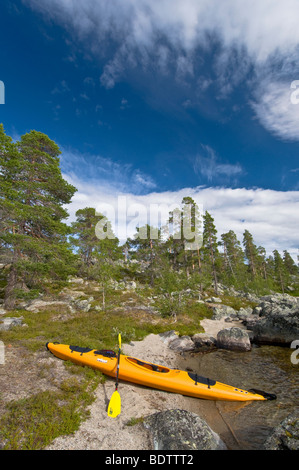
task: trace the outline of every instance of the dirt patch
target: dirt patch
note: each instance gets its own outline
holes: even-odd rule
[[[58,361],[46,351],[35,353],[30,352],[26,348],[7,345],[5,349],[5,363],[0,366],[0,415],[5,411],[5,407],[8,402],[23,399],[42,391],[49,390],[55,391],[59,388],[59,384],[64,380],[69,377],[69,375],[62,361]]]

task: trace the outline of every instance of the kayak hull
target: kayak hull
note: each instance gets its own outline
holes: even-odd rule
[[[177,369],[173,369],[140,360],[139,359],[121,354],[119,366],[119,379],[140,385],[170,392],[198,398],[215,400],[236,401],[245,401],[275,399],[275,395],[252,389],[250,390],[245,390],[235,387],[201,376]],[[112,377],[116,377],[117,367],[117,356],[113,351],[97,350],[56,343],[47,343],[47,349],[57,357],[64,360],[69,360],[76,364],[83,366],[87,366],[100,371],[104,374]]]

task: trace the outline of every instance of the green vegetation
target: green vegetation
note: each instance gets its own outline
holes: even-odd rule
[[[7,406],[7,410],[0,420],[1,428],[1,438],[4,450],[34,450],[43,448],[50,443],[58,436],[72,433],[78,429],[82,419],[85,419],[89,415],[85,408],[93,402],[93,391],[100,381],[100,375],[92,370],[93,378],[89,369],[89,374],[86,374],[84,380],[73,377],[62,382],[58,391],[46,391],[35,394],[28,398],[10,402]]]

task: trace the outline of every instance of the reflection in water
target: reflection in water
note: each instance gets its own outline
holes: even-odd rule
[[[202,416],[227,444],[228,448],[235,449],[261,449],[266,439],[273,429],[277,425],[298,406],[298,377],[299,365],[292,364],[291,359],[292,349],[272,346],[255,347],[249,352],[235,352],[220,349],[206,354],[201,353],[186,355],[181,361],[180,367],[194,370],[199,374],[224,383],[245,389],[256,388],[278,395],[275,401],[235,402],[216,401],[209,403],[204,400],[192,399],[192,410]]]

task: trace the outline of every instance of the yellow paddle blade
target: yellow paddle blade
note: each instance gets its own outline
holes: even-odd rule
[[[117,392],[119,391],[115,391],[112,395],[108,406],[108,416],[111,417],[115,418],[116,417],[120,414],[121,410],[121,398],[119,393]]]
[[[119,334],[118,337],[119,345],[119,349],[121,349],[121,334]]]

